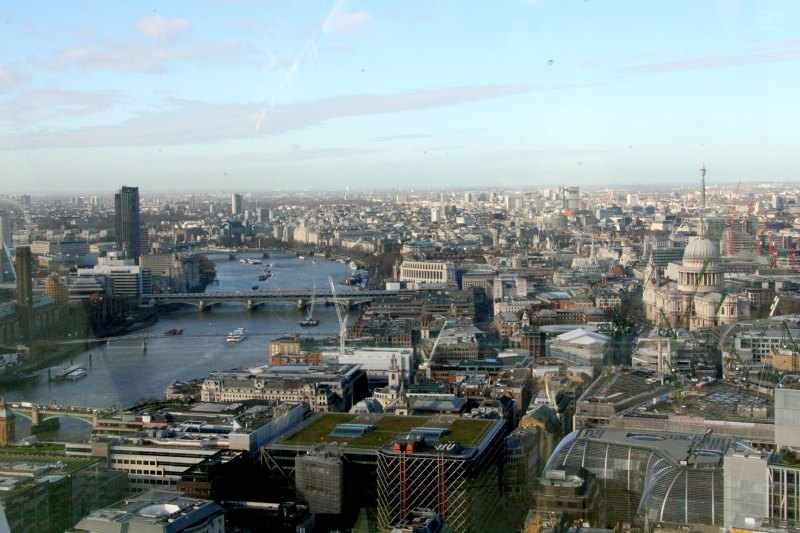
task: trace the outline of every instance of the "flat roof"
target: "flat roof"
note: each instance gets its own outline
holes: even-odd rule
[[[446,428],[448,431],[443,440],[455,442],[465,447],[476,447],[494,424],[503,423],[498,419],[469,419],[451,415],[413,416],[402,416],[371,414],[328,413],[314,417],[297,431],[279,440],[276,444],[306,446],[315,444],[337,442],[352,448],[375,450],[379,449],[399,436],[406,435],[413,429],[422,427],[431,428]],[[335,437],[330,434],[338,424],[373,424],[374,429],[358,437],[352,438]]]

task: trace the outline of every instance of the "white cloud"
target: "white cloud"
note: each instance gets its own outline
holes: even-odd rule
[[[188,20],[180,18],[165,18],[158,15],[146,16],[138,20],[135,24],[135,28],[144,35],[155,38],[170,38],[188,29],[192,26]]]
[[[122,122],[113,125],[91,126],[61,130],[33,131],[0,137],[0,148],[46,148],[61,147],[174,145],[217,142],[228,140],[251,138],[258,135],[280,133],[312,127],[335,119],[429,109],[527,93],[535,89],[525,85],[484,85],[434,89],[426,89],[401,93],[387,94],[347,95],[271,107],[262,102],[235,104],[221,104],[184,100],[171,100],[166,108],[142,112]],[[258,120],[262,120],[262,127],[257,131],[255,127]]]
[[[65,48],[56,53],[50,61],[51,65],[61,68],[80,68],[92,70],[99,70],[150,73],[161,73],[165,71],[167,63],[174,61],[183,61],[217,59],[221,57],[228,57],[238,54],[243,50],[239,41],[209,41],[196,43],[185,47],[141,45],[120,43],[103,46],[86,46]]]
[[[112,93],[95,93],[57,89],[33,89],[23,91],[13,97],[0,102],[0,126],[13,127],[16,132],[32,129],[42,129],[41,126],[51,120],[89,116],[109,110],[118,99],[117,95]]]
[[[371,18],[367,12],[363,11],[353,11],[349,12],[334,10],[329,15],[322,23],[322,30],[326,33],[350,33],[370,22]]]

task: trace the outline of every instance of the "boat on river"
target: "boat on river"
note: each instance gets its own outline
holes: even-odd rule
[[[238,328],[226,334],[226,342],[233,344],[241,342],[246,339],[246,332],[245,328]]]
[[[78,365],[73,365],[59,370],[56,374],[52,379],[55,381],[76,381],[85,377],[88,375],[88,371],[85,368]]]

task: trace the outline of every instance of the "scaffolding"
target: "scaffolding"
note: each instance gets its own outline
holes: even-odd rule
[[[496,525],[494,521],[500,505],[501,495],[501,461],[504,439],[495,439],[484,449],[466,448],[450,441],[429,445],[422,439],[397,441],[378,452],[377,475],[378,522],[380,527],[388,529],[391,525],[407,519],[414,510],[422,508],[435,510],[450,530],[455,532],[484,531],[491,529]]]
[[[328,445],[312,448],[307,455],[298,455],[295,459],[295,485],[297,493],[307,503],[311,512],[315,514],[341,514],[344,509],[344,463],[340,450],[335,446]]]

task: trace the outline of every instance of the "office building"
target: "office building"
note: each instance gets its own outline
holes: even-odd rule
[[[383,529],[406,518],[417,508],[433,509],[445,522],[451,531],[476,531],[503,530],[503,517],[499,512],[503,497],[499,481],[503,477],[501,464],[504,453],[503,425],[499,421],[479,420],[470,421],[486,426],[480,437],[469,439],[457,438],[457,426],[467,421],[456,419],[450,427],[414,427],[404,436],[385,444],[377,450],[378,523]]]
[[[419,285],[435,284],[444,286],[454,284],[456,281],[454,264],[440,261],[419,261],[405,260],[400,264],[399,280]]]
[[[140,208],[139,191],[137,187],[129,187],[123,186],[115,195],[114,200],[115,204],[115,224],[116,242],[118,249],[124,257],[138,262],[141,251],[140,218]]]
[[[139,266],[150,271],[154,284],[163,292],[190,292],[202,287],[200,269],[200,257],[196,255],[182,254],[149,254],[140,256]]]
[[[576,186],[570,186],[560,188],[560,197],[563,210],[570,210],[575,211],[580,209],[580,188]]]
[[[231,215],[236,216],[243,214],[243,208],[242,195],[238,193],[233,193],[231,196]]]
[[[109,260],[89,269],[78,269],[78,276],[103,276],[110,280],[111,292],[112,297],[130,299],[141,298],[152,293],[152,276],[149,269],[138,265],[133,265],[131,261]]]
[[[108,469],[100,460],[93,458],[66,458],[61,454],[41,450],[34,448],[24,451],[18,448],[5,448],[0,451],[0,508],[9,528],[5,530],[17,533],[62,533],[91,511],[110,504],[124,497],[127,491],[127,480],[125,474]]]
[[[16,304],[17,314],[20,318],[23,331],[24,338],[29,341],[31,336],[33,313],[33,262],[30,248],[26,246],[20,246],[15,249],[16,261],[15,259],[16,281]]]
[[[93,430],[91,442],[69,443],[64,447],[68,457],[100,457],[106,460],[111,468],[127,473],[131,491],[136,492],[156,488],[176,489],[193,468],[216,461],[229,462],[238,460],[239,455],[255,452],[259,447],[300,422],[308,414],[308,407],[299,403],[278,405],[274,403],[250,406],[239,403],[220,404],[198,403],[184,409],[172,407],[151,409],[147,408],[140,412],[128,412],[112,417],[99,419]]]
[[[464,418],[452,415],[414,416],[318,414],[266,445],[262,454],[285,472],[294,472],[297,490],[311,507],[328,511],[355,507],[374,510],[377,516],[375,530],[388,531],[391,526],[411,517],[420,508],[432,509],[444,520],[450,531],[505,531],[501,507],[502,460],[505,449],[505,423],[498,419]]]
[[[223,508],[215,502],[183,496],[175,492],[159,490],[151,490],[140,495],[117,503],[94,512],[79,522],[74,529],[75,533],[106,533],[115,532],[138,533],[225,533],[225,513]]]
[[[789,383],[785,379],[783,386],[775,389],[775,402],[774,406],[775,420],[775,441],[777,448],[788,448],[796,450],[800,450],[800,386],[795,382]]]
[[[0,215],[0,247],[6,246],[7,247],[12,247],[13,243],[12,237],[13,233],[13,226],[12,219],[7,215]]]
[[[334,411],[346,411],[367,395],[367,375],[358,365],[288,365],[286,366],[265,366],[247,369],[220,371],[210,374],[204,381],[201,387],[201,400],[205,402],[236,402],[250,400],[258,400],[288,402],[307,402],[313,410],[321,412]]]

